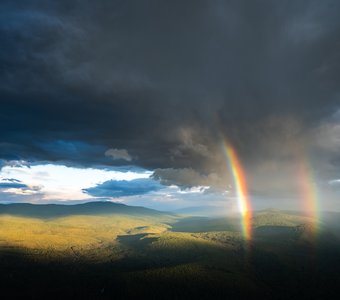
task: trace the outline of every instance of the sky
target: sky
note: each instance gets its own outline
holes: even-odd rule
[[[76,203],[90,201],[113,201],[168,210],[192,206],[223,206],[230,210],[235,209],[236,188],[222,148],[226,142],[234,148],[243,167],[247,180],[249,196],[254,208],[274,207],[289,209],[301,209],[306,188],[314,191],[321,210],[340,210],[340,65],[340,1],[293,1],[237,0],[138,1],[120,0],[100,1],[2,0],[0,7],[0,203],[22,202],[41,203]]]

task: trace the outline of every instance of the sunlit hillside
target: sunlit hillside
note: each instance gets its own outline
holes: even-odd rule
[[[70,215],[62,217],[32,217],[4,214],[0,215],[0,280],[4,285],[4,291],[13,292],[13,287],[24,284],[24,288],[16,290],[16,296],[25,297],[30,294],[41,300],[51,292],[57,299],[71,293],[77,299],[145,298],[186,299],[190,297],[205,299],[230,297],[247,299],[253,295],[274,298],[276,294],[298,299],[301,292],[311,296],[332,295],[333,282],[328,281],[338,267],[340,243],[334,235],[331,227],[324,223],[322,233],[317,237],[307,228],[312,220],[295,213],[272,211],[263,211],[255,213],[253,220],[253,231],[252,240],[245,244],[240,228],[240,220],[236,217],[214,218],[192,217],[152,212],[139,214],[135,208],[132,215],[119,213],[84,215]],[[316,238],[323,239],[322,245],[317,244]],[[329,286],[328,291],[320,286]],[[317,274],[323,270],[322,277]]]

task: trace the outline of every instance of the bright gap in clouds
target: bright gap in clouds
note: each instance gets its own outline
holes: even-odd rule
[[[20,196],[28,195],[39,194],[40,200],[59,200],[63,201],[70,200],[84,200],[89,199],[89,195],[83,192],[82,189],[91,187],[109,180],[131,180],[143,178],[148,178],[152,173],[151,171],[138,169],[138,172],[131,171],[120,171],[112,169],[78,168],[61,165],[46,164],[28,166],[24,165],[18,166],[4,166],[0,171],[0,181],[7,182],[14,179],[27,186],[27,188],[20,188],[13,186],[12,188],[2,189],[2,192]]]
[[[0,203],[26,202],[38,204],[62,202],[68,204],[74,204],[78,201],[85,202],[99,200],[112,200],[131,205],[143,206],[161,210],[169,210],[202,205],[228,207],[228,211],[233,209],[229,207],[231,202],[226,197],[225,193],[210,191],[210,186],[195,186],[184,189],[176,185],[164,186],[150,177],[154,172],[134,166],[123,167],[95,168],[80,168],[51,164],[34,164],[30,165],[25,162],[15,162],[4,166],[0,171]]]

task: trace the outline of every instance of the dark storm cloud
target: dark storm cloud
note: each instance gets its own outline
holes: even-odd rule
[[[176,169],[170,168],[164,169],[155,169],[152,176],[155,180],[159,180],[161,184],[168,186],[172,185],[176,185],[181,187],[185,189],[195,186],[214,186],[215,188],[219,188],[225,190],[226,188],[226,183],[215,173],[211,173],[207,175],[199,173],[191,168]]]
[[[340,169],[338,154],[317,148],[314,142],[323,129],[331,135],[328,139],[335,140],[339,132],[328,128],[339,124],[331,118],[339,108],[340,70],[340,33],[340,1],[98,1],[23,1],[1,1],[0,56],[0,158],[7,160],[25,159],[77,163],[85,165],[100,164],[106,165],[119,163],[103,155],[109,149],[125,149],[141,167],[165,169],[192,169],[205,176],[216,173],[223,178],[226,169],[221,152],[221,141],[225,136],[237,148],[249,174],[253,190],[268,188],[268,178],[273,180],[273,185],[284,186],[294,169],[298,144],[305,144],[316,153],[322,152],[324,163],[320,170],[326,170],[332,161]],[[191,179],[185,179],[182,185],[195,184]],[[179,179],[170,179],[179,182],[184,175],[178,171]],[[202,180],[198,175],[197,184]]]

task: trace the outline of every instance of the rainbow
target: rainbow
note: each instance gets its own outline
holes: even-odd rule
[[[231,145],[225,142],[223,146],[224,154],[227,162],[232,174],[234,180],[234,184],[236,189],[238,205],[239,211],[241,215],[242,230],[244,239],[247,241],[251,239],[252,230],[252,226],[251,222],[252,218],[251,205],[249,199],[247,187],[246,176],[245,176],[243,168],[235,150]]]
[[[318,225],[320,218],[319,213],[320,209],[319,206],[317,186],[315,180],[312,167],[308,161],[305,156],[300,155],[299,163],[298,161],[297,165],[298,171],[297,173],[300,193],[300,197],[303,205],[303,209],[308,217],[312,219],[312,229],[314,234],[317,234],[318,230]]]

